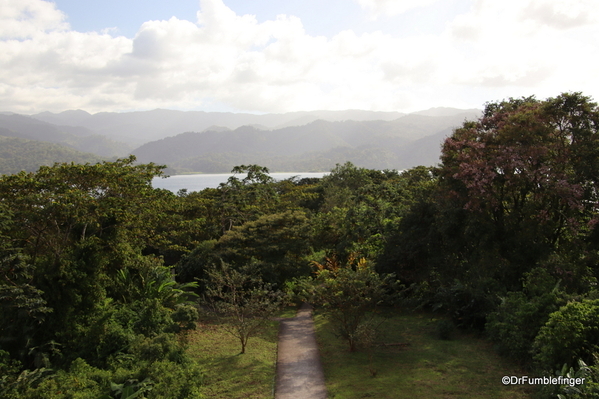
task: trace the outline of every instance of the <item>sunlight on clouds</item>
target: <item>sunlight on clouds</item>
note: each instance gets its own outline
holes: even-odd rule
[[[237,15],[220,0],[201,0],[196,22],[172,19],[144,22],[133,39],[109,35],[110,31],[82,33],[70,30],[63,14],[50,2],[39,0],[0,0],[2,7],[0,30],[0,110],[27,112],[81,108],[90,111],[149,109],[156,108],[203,109],[217,103],[238,111],[271,112],[318,109],[412,110],[434,106],[481,106],[484,101],[522,95],[553,96],[563,91],[581,90],[590,95],[599,93],[599,74],[594,66],[598,34],[597,4],[589,0],[564,1],[560,0],[473,0],[471,10],[447,21],[444,33],[401,37],[378,31],[360,34],[348,28],[329,38],[307,34],[300,19],[289,14],[259,23],[254,15]],[[360,4],[374,13],[390,15],[423,5],[424,2],[360,0]]]

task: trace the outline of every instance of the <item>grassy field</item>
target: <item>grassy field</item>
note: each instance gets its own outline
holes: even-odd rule
[[[326,319],[317,314],[315,318],[317,334],[330,399],[377,398],[528,398],[533,394],[528,386],[504,386],[500,378],[505,375],[526,375],[494,353],[489,343],[472,336],[455,333],[452,340],[439,340],[436,331],[437,320],[428,314],[404,314],[391,316],[381,325],[384,331],[377,340],[379,344],[373,347],[371,365],[367,350],[351,353],[347,350],[347,343],[335,337]],[[379,343],[402,345],[384,346]]]
[[[245,354],[240,354],[240,344],[237,338],[225,331],[222,325],[215,320],[204,317],[199,324],[197,330],[188,333],[187,338],[189,345],[189,354],[203,365],[205,371],[202,392],[205,398],[216,399],[258,399],[272,398],[276,364],[279,321],[271,321],[256,337],[250,338]],[[286,309],[278,317],[295,317],[295,309]]]

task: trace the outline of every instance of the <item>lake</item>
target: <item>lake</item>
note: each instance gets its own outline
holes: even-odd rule
[[[217,188],[219,184],[227,181],[232,174],[190,174],[188,175],[174,175],[167,178],[154,178],[151,185],[155,188],[160,188],[169,190],[176,193],[181,189],[186,189],[190,192],[195,191],[200,191],[206,188]],[[314,173],[302,172],[288,173],[271,173],[268,175],[278,181],[286,179],[295,176],[302,178],[308,178],[315,177],[320,178],[330,173],[328,172],[318,172]],[[238,174],[237,177],[243,179],[246,174]]]

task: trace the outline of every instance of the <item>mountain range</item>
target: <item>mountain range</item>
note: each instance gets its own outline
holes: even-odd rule
[[[419,165],[432,165],[438,163],[441,141],[466,120],[476,119],[480,114],[480,110],[473,109],[436,108],[409,114],[353,110],[339,111],[313,111],[257,115],[253,114],[189,111],[158,110],[121,113],[105,113],[90,114],[81,110],[66,111],[58,114],[46,112],[28,116],[0,112],[0,136],[21,139],[18,147],[13,139],[13,158],[23,160],[22,149],[35,141],[38,153],[40,146],[49,145],[43,164],[48,164],[58,146],[69,148],[74,159],[90,159],[91,154],[108,160],[134,153],[140,162],[153,162],[167,165],[169,173],[193,172],[227,173],[236,165],[254,163],[269,167],[273,171],[328,171],[338,163],[350,161],[359,166],[378,169],[404,169]],[[12,173],[19,166],[12,161],[10,171],[1,168],[3,160],[11,158],[10,150],[0,153],[0,173]],[[29,162],[24,170],[29,170],[33,165]],[[64,162],[64,151],[58,158]]]

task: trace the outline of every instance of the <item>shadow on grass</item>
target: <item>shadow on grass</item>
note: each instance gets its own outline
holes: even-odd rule
[[[344,341],[335,337],[331,330],[331,324],[321,315],[316,316],[316,330],[330,397],[337,399],[371,397],[382,398],[444,398],[448,397],[471,398],[530,398],[531,391],[521,386],[504,386],[501,382],[501,376],[522,374],[517,368],[494,353],[489,343],[471,335],[455,333],[452,340],[440,340],[437,334],[438,316],[424,313],[401,313],[393,311],[382,325],[383,331],[372,351],[372,365],[367,350],[350,353]],[[376,377],[372,377],[371,367],[376,369]]]
[[[274,370],[273,362],[248,358],[248,354],[240,354],[232,356],[215,358],[202,364],[206,372],[204,392],[206,397],[215,398],[263,398],[272,391],[272,380],[274,377],[273,369]]]
[[[245,354],[240,354],[241,346],[238,338],[226,331],[224,321],[209,314],[204,314],[196,331],[191,332],[187,338],[189,344],[188,353],[200,363],[204,370],[204,385],[201,392],[207,398],[223,399],[252,398],[268,398],[272,396],[273,384],[275,379],[277,346],[279,325],[278,320],[269,320],[259,332],[249,339]],[[290,314],[288,310],[276,316],[286,316]]]

